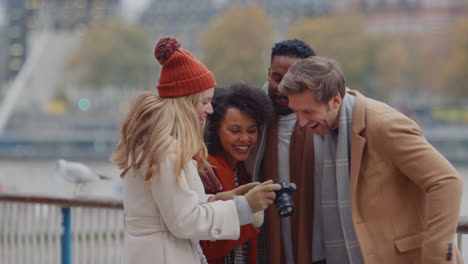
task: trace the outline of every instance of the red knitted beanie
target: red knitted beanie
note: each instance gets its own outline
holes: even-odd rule
[[[157,43],[154,50],[154,54],[156,58],[162,66],[157,87],[160,97],[178,97],[196,93],[216,86],[214,75],[204,65],[188,52],[182,49],[180,44],[175,38],[167,37],[162,37]]]

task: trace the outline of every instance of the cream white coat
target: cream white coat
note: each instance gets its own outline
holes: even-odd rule
[[[151,183],[145,183],[144,178],[147,168],[147,163],[138,170],[132,170],[123,178],[124,192],[123,202],[124,204],[126,237],[123,258],[123,263],[130,264],[182,263],[186,264],[206,262],[199,244],[200,240],[238,239],[240,232],[238,215],[233,201],[219,201],[207,203],[209,196],[205,194],[203,186],[196,167],[196,162],[192,160],[187,165],[178,182],[174,170],[175,155],[171,154],[163,161],[159,172],[154,177]]]

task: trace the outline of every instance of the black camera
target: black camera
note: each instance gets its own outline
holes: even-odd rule
[[[290,183],[284,180],[281,180],[277,183],[281,185],[281,189],[277,191],[275,191],[276,195],[274,202],[280,217],[286,217],[291,215],[294,213],[295,209],[292,198],[291,199],[291,194],[297,189],[296,184],[292,183]]]

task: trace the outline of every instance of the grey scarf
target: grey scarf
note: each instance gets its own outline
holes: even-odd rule
[[[323,139],[316,142],[316,153],[321,153],[321,157],[317,157],[316,162],[316,167],[320,168],[318,172],[322,174],[322,205],[323,227],[323,238],[325,247],[327,263],[334,264],[340,264],[347,263],[354,264],[363,263],[361,252],[356,237],[352,221],[351,212],[350,181],[350,162],[351,128],[354,106],[356,98],[349,94],[344,96],[339,115],[339,123],[337,131],[331,131],[326,134]]]

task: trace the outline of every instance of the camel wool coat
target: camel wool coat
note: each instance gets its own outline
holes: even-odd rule
[[[207,263],[199,245],[199,240],[237,239],[240,233],[240,225],[234,201],[219,201],[207,203],[209,196],[205,194],[203,185],[197,171],[196,162],[192,160],[187,165],[178,182],[174,170],[175,154],[169,154],[162,163],[158,173],[154,175],[151,183],[144,183],[144,177],[148,167],[147,163],[137,170],[133,169],[123,178],[124,194],[123,198],[125,217],[125,245],[123,257],[123,264],[174,264],[178,263],[191,264]]]
[[[416,263],[426,264],[439,263],[464,263],[454,242],[454,238],[460,209],[462,190],[462,182],[457,172],[447,160],[427,142],[417,124],[402,114],[385,104],[365,97],[358,92],[352,90],[347,92],[356,95],[356,101],[352,124],[352,131],[350,175],[350,182],[352,206],[352,218],[356,234],[365,263],[373,264]]]

